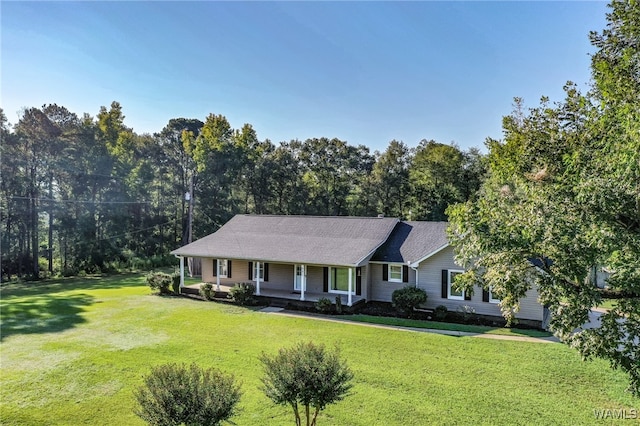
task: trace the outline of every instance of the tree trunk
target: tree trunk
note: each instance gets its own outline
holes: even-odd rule
[[[39,278],[39,252],[38,229],[38,216],[36,195],[37,195],[35,186],[36,184],[36,173],[35,168],[31,168],[31,195],[30,199],[31,215],[31,240],[33,259],[32,271],[34,278]]]
[[[54,210],[53,201],[53,178],[50,174],[49,181],[49,212],[48,235],[48,271],[53,274],[53,208]]]

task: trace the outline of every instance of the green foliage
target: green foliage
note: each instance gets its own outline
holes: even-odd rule
[[[298,344],[291,348],[281,348],[276,356],[270,357],[263,353],[261,357],[265,372],[265,376],[262,380],[263,384],[263,390],[268,398],[278,405],[288,405],[292,407],[297,425],[301,426],[301,417],[300,410],[304,409],[307,425],[315,426],[318,413],[328,405],[340,401],[346,397],[352,386],[350,382],[353,378],[353,374],[346,364],[340,357],[338,351],[327,351],[323,345],[317,345],[312,342]],[[309,410],[313,408],[313,415]]]
[[[153,367],[151,373],[144,378],[144,385],[134,393],[139,406],[135,413],[150,425],[167,426],[184,424],[189,425],[217,425],[233,416],[236,412],[236,406],[241,397],[240,387],[236,384],[233,376],[224,374],[217,369],[203,369],[194,363],[189,366],[173,364],[167,364]]]
[[[325,297],[321,297],[314,305],[316,310],[317,310],[321,313],[325,314],[329,314],[331,312],[332,308],[332,304],[331,300]]]
[[[0,173],[3,177],[0,196],[5,202],[4,214],[0,217],[0,245],[2,256],[2,281],[15,275],[35,278],[61,273],[135,270],[144,271],[175,265],[175,259],[167,252],[190,241],[189,210],[193,206],[191,239],[195,239],[213,232],[237,213],[375,216],[379,213],[410,219],[443,218],[445,205],[470,197],[482,172],[482,162],[476,151],[462,152],[455,146],[422,143],[415,151],[401,142],[392,140],[384,152],[372,154],[365,145],[355,146],[336,138],[319,137],[274,144],[268,140],[261,140],[250,123],[235,129],[223,114],[209,114],[204,122],[197,119],[172,118],[159,133],[139,135],[125,125],[124,109],[117,101],[100,108],[94,119],[89,113],[81,117],[57,105],[25,109],[14,128],[9,125],[4,114],[0,115],[2,157],[16,160],[0,162]],[[185,202],[185,193],[190,193],[192,203]],[[38,203],[41,198],[51,198],[52,202]]]
[[[167,294],[171,293],[169,289],[172,282],[172,278],[169,274],[162,272],[151,272],[147,275],[146,280],[148,285],[152,290],[157,291],[161,294]]]
[[[451,225],[449,231],[459,262],[470,269],[457,278],[469,288],[478,280],[501,296],[501,307],[508,322],[514,319],[521,300],[530,288],[537,288],[541,303],[549,307],[552,314],[550,328],[565,342],[580,351],[584,358],[600,357],[629,374],[630,392],[640,397],[640,302],[640,136],[640,49],[636,48],[640,35],[640,10],[637,1],[614,0],[610,5],[612,12],[607,15],[608,26],[601,34],[591,33],[591,42],[599,49],[592,57],[593,90],[583,96],[571,82],[565,86],[566,99],[552,108],[544,97],[540,106],[525,111],[520,100],[516,99],[516,110],[503,121],[505,140],[488,142],[490,177],[484,183],[477,200],[448,208]],[[601,295],[591,279],[594,267],[604,267],[611,272],[606,282],[610,289],[626,296],[601,317],[599,327],[585,327],[591,308],[600,304]]]
[[[212,283],[206,282],[201,284],[199,290],[199,294],[206,300],[211,300],[212,298],[212,291],[213,287]]]
[[[179,272],[174,272],[171,276],[172,281],[171,283],[172,291],[176,294],[180,294],[180,288],[181,276]]]
[[[256,289],[255,285],[252,283],[245,282],[241,283],[236,283],[229,291],[228,297],[234,302],[240,305],[250,305],[254,304],[256,300],[255,300],[254,296]]]
[[[625,392],[625,374],[610,370],[601,358],[585,364],[569,347],[557,344],[540,344],[466,337],[452,338],[429,333],[414,333],[347,323],[274,316],[228,304],[197,303],[173,298],[158,298],[150,303],[144,274],[120,274],[113,276],[56,279],[38,282],[4,283],[1,288],[2,333],[0,373],[0,409],[3,425],[51,425],[100,423],[102,418],[111,425],[145,424],[131,412],[136,405],[133,393],[152,366],[172,362],[196,362],[204,367],[215,366],[242,379],[241,411],[230,419],[239,426],[276,426],[293,424],[291,409],[273,404],[258,387],[264,374],[259,353],[277,354],[279,348],[310,340],[332,347],[333,342],[342,342],[342,354],[355,374],[353,396],[324,410],[318,417],[318,424],[359,426],[421,424],[446,412],[448,424],[481,424],[490,418],[492,424],[512,424],[514,404],[523,423],[533,418],[537,424],[562,425],[593,424],[593,406],[635,408],[638,402]],[[446,327],[479,333],[520,334],[518,329],[493,328],[436,322],[426,324],[427,328]],[[418,327],[422,321],[380,317],[369,317],[378,321],[394,320],[396,326]],[[474,365],[482,370],[482,381],[468,379]],[[464,406],[465,410],[451,410],[452,397],[456,405]],[[425,382],[433,391],[425,399]],[[74,356],[61,359],[61,351]]]
[[[336,312],[337,314],[341,314],[343,313],[343,309],[342,300],[340,296],[336,296],[335,301],[335,306]]]
[[[427,294],[423,289],[412,286],[407,286],[396,290],[392,294],[392,303],[394,307],[403,313],[410,316],[417,307],[426,302],[427,298]]]
[[[474,308],[468,305],[464,305],[462,306],[458,306],[456,312],[464,323],[467,323],[472,322],[475,317],[476,312]],[[507,322],[507,327],[511,327],[512,323]],[[514,324],[516,320],[514,318],[513,322]]]
[[[409,180],[412,190],[411,220],[447,220],[446,209],[450,204],[471,199],[479,187],[485,172],[485,166],[479,151],[474,149],[464,153],[455,145],[447,145],[431,140],[422,140],[417,148],[411,162],[409,170]]]
[[[438,321],[442,321],[446,319],[448,313],[448,309],[446,306],[442,305],[438,305],[434,310],[434,318]]]

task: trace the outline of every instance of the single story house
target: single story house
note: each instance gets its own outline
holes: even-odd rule
[[[282,215],[236,215],[216,232],[171,252],[180,259],[181,286],[184,286],[184,258],[189,257],[202,259],[202,281],[228,286],[238,282],[253,281],[256,287],[256,294],[311,302],[325,296],[333,300],[338,295],[348,307],[359,301],[391,301],[393,291],[408,285],[424,289],[428,296],[424,309],[432,309],[441,304],[454,311],[468,307],[480,315],[501,316],[499,301],[490,293],[479,288],[472,295],[452,288],[453,277],[463,270],[454,260],[453,248],[449,245],[446,234],[447,222],[401,221],[395,218],[374,217],[306,216]],[[539,302],[536,290],[532,288],[522,300],[518,318],[538,324],[543,321],[543,307]]]

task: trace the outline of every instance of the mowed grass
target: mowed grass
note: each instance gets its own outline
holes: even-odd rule
[[[342,317],[346,320],[374,324],[405,327],[423,329],[429,329],[455,331],[480,334],[489,334],[519,337],[525,336],[530,337],[549,337],[553,334],[541,330],[531,329],[524,329],[501,327],[495,327],[474,325],[440,322],[436,321],[418,320],[402,318],[386,317],[359,314]]]
[[[343,401],[326,409],[319,419],[319,425],[531,424],[595,424],[594,409],[637,409],[638,401],[625,392],[625,375],[610,370],[605,362],[582,362],[576,352],[560,344],[546,344],[459,337],[366,327],[360,325],[286,317],[231,305],[151,295],[141,275],[123,275],[3,286],[1,305],[2,323],[0,397],[0,423],[15,425],[111,425],[144,424],[133,412],[135,405],[133,392],[153,365],[170,362],[191,362],[233,373],[242,384],[241,414],[232,419],[236,425],[281,425],[294,423],[289,408],[274,406],[259,389],[262,370],[259,357],[262,352],[273,354],[281,347],[310,340],[339,348],[355,374],[353,393]]]

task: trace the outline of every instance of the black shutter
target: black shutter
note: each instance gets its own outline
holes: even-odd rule
[[[265,282],[268,281],[269,281],[269,263],[264,263],[264,274],[263,278]]]
[[[329,275],[328,267],[324,267],[323,270],[323,292],[328,292],[328,277],[329,279],[328,273]]]
[[[248,262],[248,280],[253,280],[253,262]]]
[[[233,261],[229,260],[227,262],[227,278],[232,278],[232,262]]]
[[[217,259],[212,259],[213,267],[213,276],[216,277],[217,275]]]
[[[402,270],[403,276],[403,280],[401,280],[405,283],[408,283],[409,281],[409,269],[408,265],[403,265]]]
[[[382,276],[383,281],[388,281],[388,264],[383,264],[383,278]]]
[[[442,284],[441,291],[441,297],[446,299],[447,297],[448,299],[448,270],[444,269],[446,270],[442,270],[442,275],[441,286]]]
[[[488,290],[483,288],[483,302],[489,302],[489,292]]]
[[[362,293],[362,274],[361,267],[357,267],[356,270],[356,295],[361,295]]]
[[[464,300],[471,300],[472,296],[471,290],[464,290]]]

